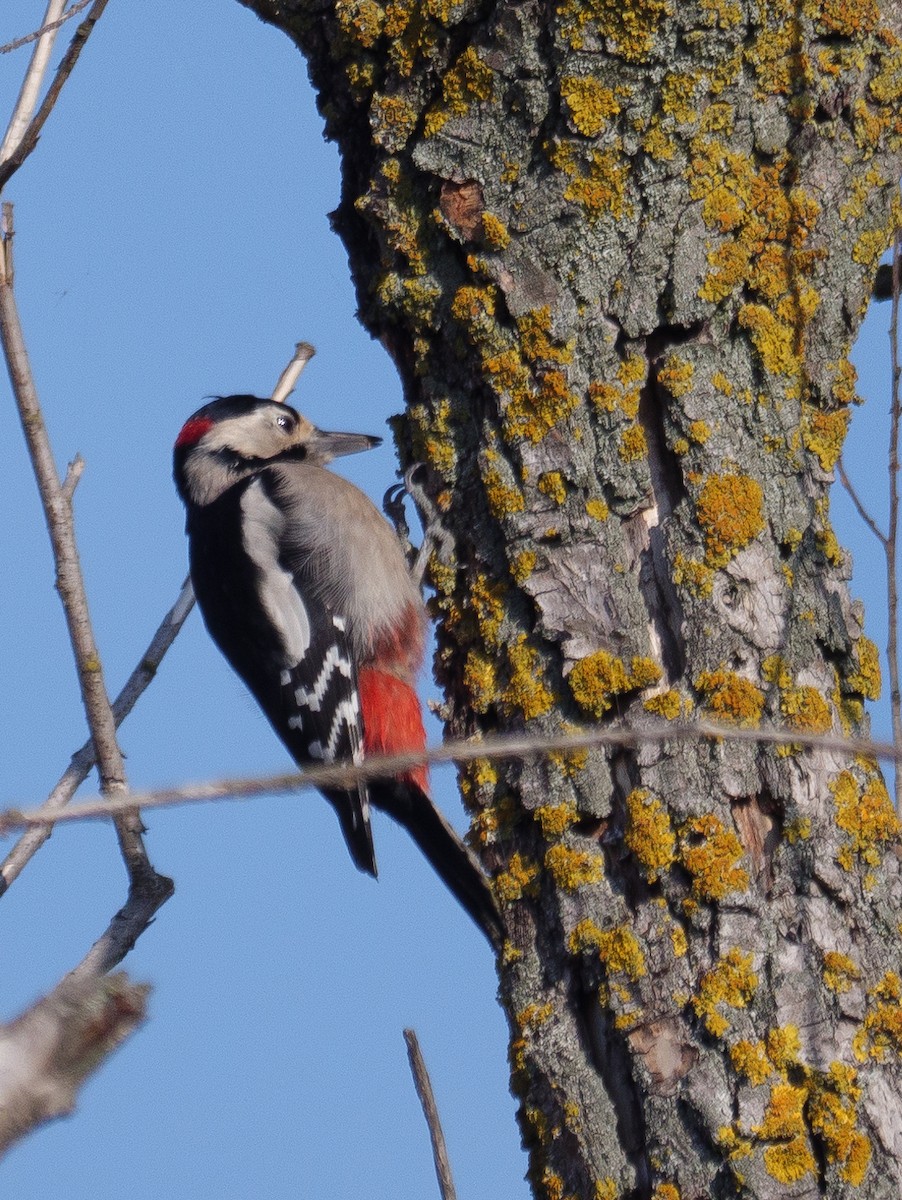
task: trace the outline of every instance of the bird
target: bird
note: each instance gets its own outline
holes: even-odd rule
[[[189,417],[176,438],[173,455],[174,483],[185,506],[191,580],[204,623],[215,644],[244,682],[297,765],[346,761],[360,764],[366,755],[424,750],[426,740],[416,680],[424,658],[427,622],[422,596],[394,530],[361,489],[326,468],[334,458],[374,448],[382,439],[365,434],[323,431],[289,405],[247,394],[214,398]],[[351,857],[360,870],[376,878],[377,868],[370,817],[370,803],[403,824],[440,876],[497,950],[503,939],[501,919],[490,885],[478,862],[431,800],[426,766],[418,765],[394,778],[321,789],[336,812]]]

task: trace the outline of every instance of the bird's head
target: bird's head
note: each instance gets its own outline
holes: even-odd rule
[[[184,501],[203,505],[216,499],[228,486],[268,466],[281,462],[302,461],[321,466],[337,457],[373,448],[381,443],[380,438],[362,434],[323,431],[286,404],[244,395],[216,398],[194,413],[182,427],[174,446],[174,476],[178,490]]]

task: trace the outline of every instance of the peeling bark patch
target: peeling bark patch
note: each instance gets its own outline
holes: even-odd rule
[[[781,838],[776,820],[760,796],[752,796],[731,802],[731,810],[742,845],[752,864],[754,874],[767,894],[772,881],[772,858]]]
[[[482,189],[476,180],[468,180],[458,184],[447,180],[441,185],[439,204],[442,214],[448,222],[461,236],[464,241],[473,241],[481,234],[484,205]]]
[[[679,1082],[695,1064],[699,1055],[698,1049],[682,1037],[680,1026],[676,1020],[666,1019],[637,1027],[628,1034],[628,1039],[634,1051],[639,1054],[650,1077],[652,1090],[658,1094],[667,1097],[674,1095]]]

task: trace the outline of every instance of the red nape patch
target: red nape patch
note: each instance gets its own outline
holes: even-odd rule
[[[175,443],[176,447],[195,444],[214,426],[214,421],[208,418],[192,418],[187,421],[181,430]]]
[[[398,677],[369,667],[362,667],[359,674],[358,687],[364,726],[364,751],[368,754],[394,754],[425,749],[426,741],[420,702],[413,688]],[[421,764],[399,778],[415,785],[428,795],[429,791],[427,766]]]

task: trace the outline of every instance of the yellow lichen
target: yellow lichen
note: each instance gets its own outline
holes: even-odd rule
[[[693,893],[697,898],[707,900],[720,900],[732,892],[745,890],[750,880],[747,871],[738,865],[743,856],[742,845],[734,832],[725,828],[719,818],[713,814],[706,814],[685,823],[680,832],[680,860],[692,877]]]
[[[573,125],[578,132],[589,137],[596,137],[610,120],[620,112],[620,107],[612,90],[593,77],[578,77],[570,76],[563,79],[561,85],[561,93],[567,105]]]
[[[489,508],[493,516],[499,520],[506,516],[524,511],[525,501],[522,493],[515,487],[505,481],[500,471],[495,466],[490,466],[483,470],[483,483]]]
[[[797,1026],[789,1025],[770,1030],[767,1035],[767,1051],[772,1063],[779,1071],[784,1072],[798,1063],[801,1047],[799,1031]]]
[[[840,850],[839,861],[845,870],[852,870],[854,853],[869,865],[876,866],[881,862],[884,845],[899,836],[900,824],[882,780],[877,774],[871,774],[862,789],[851,771],[844,771],[829,785],[834,797],[837,824],[849,837],[849,842]]]
[[[655,797],[646,789],[634,789],[626,798],[627,819],[625,837],[625,843],[645,871],[647,880],[651,882],[657,879],[661,871],[666,870],[676,858],[676,840],[668,813],[659,799]]]
[[[533,894],[536,890],[536,881],[539,874],[539,867],[525,859],[518,852],[513,854],[506,869],[494,877],[492,887],[499,903],[507,905],[521,899],[525,894]]]
[[[763,494],[759,482],[749,477],[729,473],[709,475],[700,492],[696,507],[697,517],[706,538],[706,562],[713,567],[722,567],[740,550],[755,538],[764,527]]]
[[[486,242],[492,250],[502,250],[510,244],[510,234],[504,222],[492,213],[485,211],[482,215],[482,231]]]
[[[730,1056],[734,1069],[740,1074],[744,1075],[754,1085],[758,1085],[766,1081],[773,1072],[773,1067],[770,1061],[763,1040],[753,1043],[747,1040],[740,1040],[730,1047]]]
[[[885,1061],[887,1055],[902,1056],[902,981],[896,972],[887,971],[876,986],[868,992],[868,1010],[863,1023],[853,1039],[853,1050],[859,1061],[863,1061],[869,1056],[878,1061]]]
[[[664,20],[672,11],[669,0],[632,0],[628,5],[614,0],[564,0],[558,6],[558,13],[561,19],[561,32],[569,41],[572,49],[581,49],[584,44],[584,31],[587,26],[594,27],[598,37],[609,42],[613,53],[630,62],[644,62],[652,52],[655,38]]]
[[[598,719],[613,706],[615,696],[638,690],[657,682],[661,676],[661,670],[653,660],[634,656],[629,669],[622,659],[603,650],[582,659],[575,664],[567,678],[572,693],[579,706]]]
[[[566,830],[576,822],[578,815],[575,805],[570,802],[565,802],[560,804],[539,806],[533,813],[541,828],[543,836],[548,840],[560,838]]]
[[[873,642],[862,634],[855,643],[855,654],[858,669],[847,674],[845,681],[851,690],[860,694],[868,699],[875,700],[879,698],[881,689],[881,676],[879,650]]]
[[[816,1163],[810,1148],[807,1127],[804,1117],[804,1106],[807,1096],[806,1089],[787,1083],[773,1085],[769,1102],[761,1125],[751,1127],[754,1134],[762,1140],[771,1142],[764,1151],[764,1164],[771,1176],[784,1184],[797,1182],[810,1172],[815,1173]]]
[[[544,684],[537,651],[527,644],[526,636],[521,634],[515,644],[508,647],[507,653],[510,669],[510,680],[503,693],[503,701],[508,708],[519,711],[528,721],[547,712],[554,706],[554,696]]]
[[[678,586],[684,586],[692,593],[702,598],[710,597],[713,587],[714,570],[705,563],[687,557],[681,552],[677,552],[674,561],[674,583]]]
[[[842,1179],[857,1187],[863,1182],[871,1156],[871,1147],[867,1136],[857,1128],[857,1105],[862,1090],[857,1084],[857,1071],[848,1065],[835,1061],[830,1066],[828,1072],[815,1079],[810,1087],[807,1111],[810,1124],[825,1146],[828,1161],[841,1164],[839,1173]]]
[[[586,514],[596,520],[603,521],[608,519],[610,512],[609,507],[603,499],[599,498],[594,498],[586,501],[585,506]]]
[[[753,727],[759,725],[765,702],[765,695],[754,683],[722,667],[714,671],[700,672],[695,681],[695,687],[702,694],[705,707],[719,720],[745,727]]]
[[[558,886],[565,891],[576,891],[582,887],[600,882],[604,877],[604,865],[603,856],[598,852],[577,850],[560,843],[551,847],[545,854],[544,864]]]
[[[781,692],[780,703],[781,711],[786,719],[786,723],[790,728],[806,732],[819,734],[828,732],[832,726],[832,714],[827,702],[816,689],[810,686],[790,687]]]
[[[681,1194],[678,1187],[671,1183],[665,1182],[657,1185],[652,1195],[651,1200],[681,1200]]]
[[[630,425],[622,432],[618,449],[620,458],[625,462],[629,462],[646,458],[648,454],[648,446],[644,429],[638,424]]]
[[[488,100],[492,97],[494,88],[493,72],[480,58],[476,49],[469,45],[453,65],[446,70],[442,78],[443,103],[433,107],[426,116],[424,130],[426,137],[434,136],[453,116],[463,116],[474,102]]]
[[[675,397],[680,397],[691,391],[694,373],[694,366],[692,362],[675,354],[671,354],[659,370],[657,378],[659,383]]]
[[[642,703],[646,711],[655,713],[669,720],[673,720],[679,717],[681,709],[681,701],[679,693],[675,689],[671,689],[652,697]]]
[[[534,550],[525,550],[518,553],[511,562],[510,567],[513,578],[519,584],[523,584],[532,574],[536,566],[537,556]]]
[[[734,947],[723,957],[702,978],[698,994],[691,999],[696,1016],[704,1020],[707,1030],[715,1036],[722,1036],[730,1027],[729,1021],[718,1009],[719,1004],[736,1009],[745,1008],[751,1001],[757,988],[758,980],[752,969],[753,958],[751,954],[743,955],[738,947]]]
[[[840,455],[848,427],[850,415],[847,410],[826,412],[805,404],[803,410],[802,438],[804,446],[818,458],[821,468],[825,471],[832,470]]]
[[[475,647],[468,651],[464,666],[463,680],[469,694],[472,707],[477,713],[485,713],[493,704],[497,702],[499,691],[496,662],[494,657]]]
[[[561,505],[565,502],[567,495],[567,489],[561,472],[557,471],[541,473],[536,484],[539,490],[553,500],[556,504]]]
[[[836,994],[842,994],[850,990],[852,984],[860,978],[860,972],[853,960],[843,953],[836,951],[827,951],[823,957],[823,978],[825,986]]]
[[[601,929],[591,919],[585,918],[578,923],[569,936],[568,943],[571,953],[576,954],[596,949],[609,974],[623,974],[633,983],[646,975],[645,959],[638,941],[628,925],[624,924],[608,929]]]

